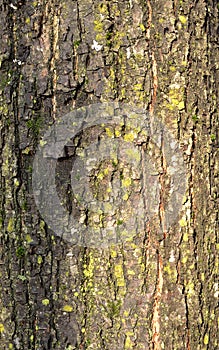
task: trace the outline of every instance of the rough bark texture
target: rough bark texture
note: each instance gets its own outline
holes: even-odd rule
[[[83,349],[104,350],[119,349],[215,350],[219,348],[218,269],[219,233],[218,203],[219,166],[218,103],[219,62],[218,37],[218,4],[216,0],[203,1],[157,0],[104,1],[94,0],[36,1],[28,0],[12,1],[0,0],[1,64],[0,94],[1,102],[1,158],[1,254],[0,349],[58,349],[63,350]],[[35,204],[31,187],[32,164],[37,145],[46,129],[58,118],[76,108],[94,103],[114,100],[144,106],[150,114],[154,113],[179,141],[182,148],[187,169],[187,186],[179,222],[162,238],[155,228],[148,226],[126,243],[104,249],[84,248],[71,245],[54,235],[41,218]],[[103,47],[96,51],[93,40]],[[64,158],[65,166],[66,170],[70,162]],[[162,206],[160,216],[162,220]]]

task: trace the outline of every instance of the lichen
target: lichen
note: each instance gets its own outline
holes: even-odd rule
[[[73,307],[70,305],[67,304],[63,306],[62,310],[65,312],[69,313],[73,311]]]
[[[125,282],[123,268],[122,264],[118,264],[120,263],[116,264],[115,263],[114,272],[116,278],[116,282],[118,287],[123,287],[125,286]]]

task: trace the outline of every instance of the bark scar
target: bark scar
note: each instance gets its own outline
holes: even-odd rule
[[[161,349],[160,340],[160,317],[159,312],[161,300],[163,285],[163,264],[161,256],[158,250],[157,263],[158,273],[156,287],[154,295],[153,313],[152,318],[152,346],[153,350],[159,350]]]
[[[154,53],[153,51],[151,55],[152,61],[152,69],[153,89],[152,98],[150,103],[149,110],[150,115],[152,115],[154,111],[154,105],[155,107],[157,93],[158,85],[157,67],[157,64]]]

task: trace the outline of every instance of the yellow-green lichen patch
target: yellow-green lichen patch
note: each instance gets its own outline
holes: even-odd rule
[[[177,279],[177,271],[175,267],[175,266],[168,262],[164,267],[164,273],[165,271],[168,275],[168,279],[169,278],[171,282],[175,283]]]
[[[135,275],[135,271],[131,269],[128,269],[127,272],[128,275],[133,276]]]
[[[179,19],[182,24],[186,24],[187,20],[187,18],[185,16],[181,15],[180,14]]]
[[[124,344],[124,349],[128,349],[126,350],[130,349],[133,349],[134,344],[129,335],[126,335],[125,346]]]
[[[128,177],[124,178],[122,180],[122,187],[130,187],[132,183],[132,179]]]
[[[108,8],[106,4],[102,2],[99,4],[98,5],[98,10],[101,14],[106,15],[108,14]]]
[[[94,23],[94,30],[97,32],[103,33],[103,22],[102,24],[101,20],[95,20]]]
[[[114,136],[114,132],[112,127],[106,127],[105,130],[108,137],[113,138]]]
[[[46,298],[42,300],[42,304],[45,306],[49,305],[50,303],[49,299]]]
[[[5,329],[3,324],[1,322],[0,324],[0,333],[3,333]]]
[[[133,88],[134,91],[143,91],[143,85],[140,83],[138,83],[134,85]]]
[[[185,290],[188,297],[194,296],[196,294],[195,291],[195,286],[193,281],[188,281],[185,285]]]
[[[122,287],[126,286],[125,285],[125,280],[124,276],[123,265],[118,263],[118,264],[115,265],[114,269],[114,273],[116,278],[117,286]]]
[[[42,256],[40,255],[38,255],[37,262],[39,265],[42,264],[43,260]]]
[[[175,72],[176,71],[176,67],[174,66],[170,66],[169,68],[171,72]]]
[[[184,232],[183,236],[183,240],[184,242],[188,242],[189,239],[188,232]]]
[[[177,84],[175,84],[174,87],[169,90],[169,103],[166,104],[166,107],[171,110],[176,110],[174,109],[182,110],[185,108],[184,99],[184,88],[182,88]]]
[[[86,331],[85,327],[82,327],[81,330],[82,333],[85,333]]]
[[[73,311],[73,307],[70,305],[67,304],[63,306],[62,310],[65,312],[69,313]]]
[[[187,225],[187,223],[186,218],[183,218],[179,220],[179,223],[181,227],[186,227]]]
[[[128,132],[130,133],[126,133],[124,136],[124,140],[127,142],[133,142],[133,141],[135,138],[135,134],[132,132]]]
[[[128,201],[128,200],[130,196],[128,192],[125,192],[122,197],[123,201]]]
[[[145,33],[146,29],[143,23],[140,23],[139,26],[143,33],[144,31]]]
[[[31,244],[29,243],[33,242],[33,240],[29,234],[27,234],[25,238],[27,244]]]
[[[41,231],[44,231],[45,225],[45,223],[42,219],[40,222],[40,227]]]
[[[188,256],[182,256],[181,260],[182,264],[186,264],[188,259]]]
[[[109,34],[110,36],[110,32],[107,31],[105,27],[105,20],[107,16],[108,12],[107,7],[106,5],[102,3],[103,4],[99,4],[96,12],[95,13],[94,28],[94,32],[96,33],[95,38],[95,39],[99,44],[99,42],[104,45],[106,45],[108,40],[110,39]]]
[[[10,216],[7,228],[8,233],[12,233],[15,229],[14,219],[15,218],[11,217]]]
[[[122,133],[122,126],[117,125],[115,128],[115,135],[116,137],[120,137]]]
[[[208,345],[209,341],[209,337],[208,334],[205,334],[204,339],[203,341],[204,345]]]
[[[84,290],[82,291],[92,294],[94,289],[94,274],[95,264],[94,257],[92,252],[90,252],[88,257],[86,261],[83,265],[83,274],[85,278],[85,282],[82,289]]]
[[[119,247],[115,246],[112,245],[109,250],[110,257],[114,259],[117,257],[118,253],[118,248]]]

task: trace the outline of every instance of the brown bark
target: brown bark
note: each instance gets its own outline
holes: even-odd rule
[[[180,349],[215,350],[219,348],[218,329],[219,320],[218,305],[218,158],[218,81],[219,77],[218,42],[218,1],[139,0],[109,1],[88,0],[9,1],[1,0],[1,54],[0,105],[1,119],[1,200],[0,204],[1,244],[1,266],[0,337],[1,349],[58,349],[62,350],[85,349]],[[64,115],[80,107],[104,102],[119,101],[145,108],[152,119],[154,114],[179,142],[183,153],[187,177],[182,210],[176,223],[163,235],[157,232],[156,223],[145,222],[145,226],[126,242],[104,248],[81,247],[67,242],[56,235],[42,218],[35,203],[32,188],[32,166],[37,147],[47,128]],[[57,187],[70,211],[71,199],[66,193],[69,185],[66,181],[72,160],[67,156],[59,161],[56,170],[65,169],[66,173],[61,173],[65,181],[57,176]],[[161,151],[147,145],[143,152],[150,151],[162,169],[159,180],[163,193],[167,185],[165,158]],[[101,131],[97,127],[94,133],[80,135],[81,145],[88,143]],[[161,199],[158,215],[163,224],[165,208]],[[97,190],[100,199],[105,188]],[[122,165],[116,168],[119,175]],[[144,197],[144,187],[141,192]]]

